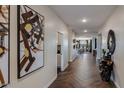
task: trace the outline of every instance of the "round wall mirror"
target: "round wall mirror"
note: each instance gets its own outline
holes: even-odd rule
[[[114,52],[116,47],[116,40],[115,42],[116,38],[115,40],[115,35],[113,30],[110,30],[108,34],[107,44],[108,50],[109,48],[109,53],[111,53],[111,56]]]

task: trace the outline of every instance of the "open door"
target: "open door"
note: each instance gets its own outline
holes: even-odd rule
[[[63,34],[59,32],[57,34],[57,39],[58,37],[57,42],[57,68],[58,72],[62,71],[62,67],[63,59]]]

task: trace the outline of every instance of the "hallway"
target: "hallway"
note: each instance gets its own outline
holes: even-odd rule
[[[112,87],[120,88],[124,87],[124,53],[124,41],[123,43],[124,35],[124,6],[122,5],[61,5],[0,5],[1,10],[0,15],[0,77],[0,87],[6,88],[114,88]],[[101,67],[100,72],[97,66],[99,65],[99,61],[101,61]],[[106,81],[110,81],[110,76],[113,82],[104,82]],[[102,79],[101,80],[100,73],[101,72]],[[57,70],[58,67],[61,71]]]
[[[95,60],[95,58],[91,55],[93,54],[87,53],[83,54],[82,54],[76,59],[75,60],[75,61],[69,64],[69,66],[64,72],[60,72],[58,75],[58,77],[50,87],[51,88],[112,88],[113,86],[112,84],[105,82],[102,81],[100,77],[99,73],[96,67]]]

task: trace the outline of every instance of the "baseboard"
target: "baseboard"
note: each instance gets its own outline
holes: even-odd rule
[[[68,66],[68,65],[67,63],[64,69],[65,70]]]
[[[46,86],[43,87],[46,88],[47,88],[56,80],[57,76],[57,75],[53,77],[46,85]]]
[[[73,59],[69,60],[69,62],[73,62],[78,56],[77,54]]]
[[[63,72],[68,66],[68,64],[66,64],[62,69]]]
[[[114,84],[116,88],[121,88],[118,83],[111,78],[111,80]]]
[[[69,62],[72,62],[72,60],[69,60]]]
[[[116,88],[121,88],[117,82],[113,81],[114,85],[115,83]]]

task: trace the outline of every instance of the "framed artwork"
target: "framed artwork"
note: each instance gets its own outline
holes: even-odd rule
[[[20,78],[33,72],[39,69],[44,66],[44,28],[43,30],[44,26],[44,16],[43,16],[28,6],[24,5],[20,5],[22,6],[18,6],[17,10],[18,16],[17,21],[18,19],[18,43],[17,41],[18,45],[18,78]]]
[[[112,55],[113,55],[116,47],[116,41],[115,34],[113,30],[109,30],[107,41],[107,48],[109,49],[109,53]]]
[[[10,71],[9,67],[10,65],[9,60],[10,62],[9,57],[9,50],[10,46],[9,42],[10,38],[9,40],[10,34],[10,6],[6,5],[0,5],[0,87],[2,87],[6,85],[10,82],[10,74],[9,76],[10,72],[8,71]]]

